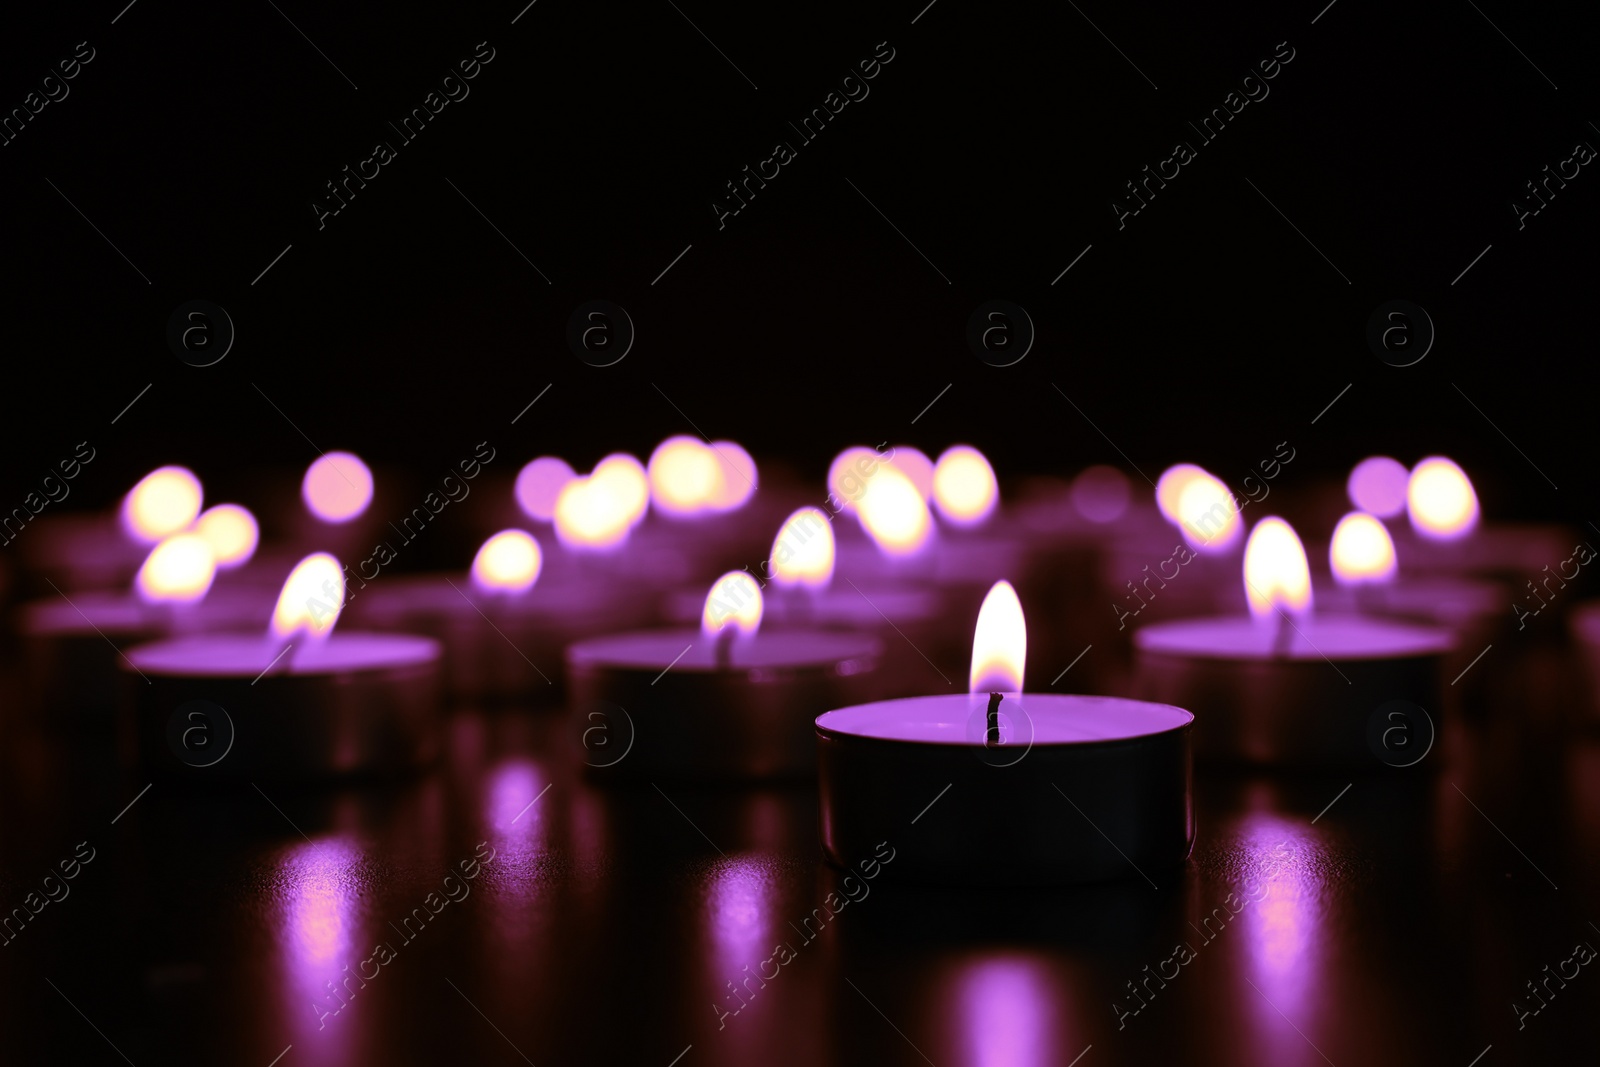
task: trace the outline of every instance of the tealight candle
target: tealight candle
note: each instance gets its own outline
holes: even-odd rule
[[[57,592],[23,606],[20,626],[25,652],[24,661],[33,707],[76,713],[63,721],[70,724],[105,726],[115,701],[117,664],[128,644],[201,628],[225,628],[259,616],[267,606],[247,589],[212,590],[219,568],[236,565],[248,558],[247,550],[232,538],[222,539],[214,524],[204,531],[174,533],[158,542],[146,556],[129,591]]]
[[[1457,635],[1457,657],[1473,657],[1503,629],[1509,592],[1499,583],[1444,574],[1416,577],[1399,575],[1394,545],[1386,526],[1374,515],[1358,511],[1346,514],[1336,526],[1329,545],[1329,568],[1337,588],[1323,598],[1322,606],[1335,612],[1368,614],[1416,621],[1442,627]]]
[[[1121,877],[1146,878],[1183,862],[1192,850],[1195,826],[1191,795],[1191,713],[1177,707],[1128,699],[1021,693],[1028,639],[1021,606],[1009,581],[994,584],[977,615],[968,693],[909,698],[845,707],[815,719],[820,775],[822,849],[830,864],[848,869],[886,843],[896,852],[890,874],[918,881],[953,884],[1057,885]]]
[[[585,738],[596,714],[608,723],[607,753],[588,753],[586,763],[600,776],[627,778],[763,779],[810,776],[816,765],[810,726],[819,710],[846,700],[871,698],[883,645],[871,635],[815,630],[762,631],[763,595],[752,576],[737,570],[717,579],[706,600],[700,629],[634,632],[590,639],[569,646],[566,655],[572,707]]]
[[[470,701],[524,701],[548,707],[563,697],[562,649],[572,641],[647,623],[651,615],[649,600],[623,583],[597,576],[588,580],[541,580],[545,553],[536,538],[514,527],[490,536],[479,549],[468,574],[387,577],[351,595],[350,619],[375,630],[420,633],[437,639],[444,649],[443,666],[446,692],[452,699]]]
[[[118,587],[130,582],[146,553],[164,538],[189,528],[200,514],[204,493],[199,479],[186,467],[168,465],[150,472],[126,493],[115,515],[62,514],[41,516],[22,546],[27,572],[45,579],[37,593]],[[70,491],[65,483],[58,483],[64,500]],[[81,465],[73,461],[71,477],[81,472]],[[88,456],[79,455],[85,464],[94,458],[93,448]]]
[[[935,590],[901,586],[881,587],[875,584],[834,584],[836,545],[832,523],[820,509],[808,506],[796,510],[784,521],[761,568],[765,575],[762,625],[775,630],[806,629],[839,630],[872,633],[883,640],[884,654],[880,677],[884,695],[900,695],[890,691],[913,685],[912,691],[923,689],[937,675],[934,664],[947,661],[943,600]],[[705,602],[703,592],[686,590],[670,597],[663,612],[670,622],[681,623],[699,619]]]
[[[128,737],[142,764],[152,772],[228,779],[315,778],[406,770],[434,761],[438,752],[439,644],[429,638],[397,634],[331,633],[346,597],[341,566],[331,554],[315,553],[300,562],[284,583],[266,636],[221,633],[182,637],[129,649],[122,664]]]
[[[1542,570],[1568,555],[1573,538],[1569,530],[1556,525],[1483,523],[1476,489],[1464,469],[1444,456],[1429,456],[1410,471],[1404,503],[1410,526],[1396,537],[1399,562],[1408,572],[1500,574],[1517,583],[1542,576]]]
[[[1262,764],[1332,764],[1377,766],[1381,754],[1372,748],[1368,729],[1387,703],[1401,700],[1432,713],[1439,711],[1441,663],[1453,644],[1448,631],[1360,616],[1311,615],[1312,591],[1308,562],[1297,535],[1282,518],[1266,517],[1252,529],[1245,550],[1244,583],[1252,618],[1218,617],[1157,623],[1135,631],[1136,677],[1141,697],[1182,703],[1197,715],[1196,751],[1200,756]]]

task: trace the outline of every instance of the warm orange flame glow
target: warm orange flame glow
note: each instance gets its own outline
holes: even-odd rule
[[[857,510],[862,526],[882,551],[892,556],[905,556],[918,552],[928,540],[932,527],[928,505],[909,478],[893,466],[881,464],[866,484],[866,490],[857,501]]]
[[[345,597],[345,582],[340,564],[330,553],[318,552],[304,558],[295,567],[285,582],[275,607],[270,626],[271,633],[281,639],[300,636],[320,640],[330,634],[344,605]]]
[[[1176,525],[1181,525],[1178,508],[1181,494],[1190,481],[1199,476],[1206,476],[1207,472],[1195,464],[1182,463],[1169,468],[1159,477],[1156,488],[1156,499],[1159,511],[1168,521]]]
[[[974,526],[986,520],[998,504],[998,487],[992,467],[980,451],[967,445],[956,445],[941,454],[934,468],[932,495],[934,503],[945,520],[959,526]]]
[[[933,460],[920,450],[910,446],[903,445],[892,448],[889,454],[892,458],[888,460],[910,479],[925,499],[931,499],[933,492],[935,466]]]
[[[1223,482],[1203,471],[1187,481],[1179,495],[1176,510],[1179,525],[1187,542],[1197,550],[1212,553],[1225,552],[1237,544],[1243,528],[1236,499]]]
[[[1024,614],[1015,590],[1009,582],[1003,580],[995,583],[984,599],[976,622],[968,692],[975,693],[997,692],[1021,693],[1027,649],[1027,634]]]
[[[203,499],[203,490],[197,477],[189,469],[179,466],[164,466],[153,471],[138,482],[124,499],[122,514],[124,527],[136,541],[152,545],[165,537],[188,527],[199,514]]]
[[[721,465],[716,454],[699,440],[688,436],[673,436],[664,441],[653,451],[648,464],[648,476],[652,500],[656,507],[667,514],[682,516],[697,514],[709,509],[713,497],[722,479]]]
[[[208,509],[200,515],[196,525],[196,532],[210,543],[218,568],[230,568],[244,564],[253,556],[259,541],[258,525],[252,514],[243,506],[234,504],[219,504]]]
[[[1389,582],[1396,574],[1396,555],[1392,540],[1382,522],[1372,515],[1359,511],[1346,514],[1336,526],[1330,546],[1330,564],[1334,577],[1342,584],[1350,585]]]
[[[1437,540],[1453,540],[1471,532],[1479,519],[1479,504],[1471,482],[1463,470],[1448,458],[1435,456],[1423,459],[1412,472],[1407,491],[1407,507],[1413,527],[1421,534]]]
[[[214,581],[216,564],[211,544],[203,536],[193,533],[180,533],[162,540],[147,556],[136,577],[136,587],[142,599],[151,602],[193,603],[203,598]]]
[[[1261,520],[1251,531],[1245,547],[1244,574],[1247,598],[1252,615],[1258,619],[1274,617],[1280,609],[1296,616],[1308,613],[1312,604],[1312,590],[1307,558],[1300,540],[1290,525],[1281,518],[1270,516]]]
[[[717,459],[719,477],[709,502],[714,511],[729,511],[740,507],[748,501],[754,492],[758,483],[758,476],[755,462],[748,452],[734,441],[713,441],[708,446]]]
[[[782,525],[774,543],[768,569],[772,581],[782,587],[824,588],[830,583],[835,567],[835,540],[832,527],[826,515],[816,507],[803,507],[794,512]]]
[[[315,516],[325,522],[339,524],[359,517],[368,507],[373,497],[374,483],[370,469],[359,457],[349,452],[337,451],[323,454],[308,467],[302,483],[302,498]]]
[[[716,634],[731,626],[741,635],[752,635],[758,630],[763,614],[763,598],[759,585],[746,571],[733,571],[725,574],[714,583],[709,592],[702,615],[702,632],[708,636]]]
[[[536,540],[527,532],[517,529],[507,529],[493,535],[485,541],[475,556],[471,571],[474,582],[480,590],[518,593],[526,592],[536,583],[542,567],[542,553]]]

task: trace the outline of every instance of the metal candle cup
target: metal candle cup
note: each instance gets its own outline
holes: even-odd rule
[[[1374,768],[1426,753],[1440,710],[1442,663],[1453,645],[1449,633],[1439,629],[1363,617],[1309,616],[1294,624],[1287,650],[1279,651],[1278,634],[1248,618],[1210,618],[1154,624],[1135,632],[1137,693],[1144,699],[1180,702],[1196,714],[1196,753],[1199,758],[1267,765],[1325,765]],[[1405,720],[1415,752],[1395,753],[1371,735],[1376,722],[1379,736],[1393,721],[1385,719],[1385,707],[1403,705],[1428,712],[1430,725],[1426,740],[1417,731],[1422,724]]]
[[[869,694],[882,649],[881,641],[868,635],[797,630],[755,634],[734,640],[720,663],[716,640],[695,629],[614,635],[576,643],[567,649],[568,680],[577,734],[583,738],[585,762],[595,776],[607,780],[657,778],[731,780],[810,777],[817,763],[811,724],[820,710]]]
[[[149,644],[129,650],[123,670],[125,744],[151,772],[197,780],[305,779],[395,773],[430,764],[438,755],[440,648],[432,639],[394,634],[340,633],[288,653],[278,643],[256,635],[206,635]]]
[[[1191,795],[1191,714],[1177,707],[1116,698],[1037,694],[1007,695],[997,707],[1004,744],[987,744],[989,693],[910,698],[844,708],[821,715],[815,722],[820,771],[822,848],[830,864],[847,868],[887,840],[897,852],[891,873],[917,882],[982,885],[1060,885],[1123,877],[1146,877],[1185,861],[1193,845],[1195,828]]]

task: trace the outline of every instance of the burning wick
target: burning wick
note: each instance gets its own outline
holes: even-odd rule
[[[708,595],[702,615],[702,634],[712,638],[715,664],[718,669],[726,670],[731,667],[732,647],[736,636],[752,637],[759,627],[763,610],[763,599],[757,582],[745,571],[733,571],[725,574],[714,583]]]
[[[1278,613],[1277,623],[1272,653],[1275,658],[1283,658],[1289,654],[1293,636],[1292,624],[1287,612],[1280,609]]]
[[[731,665],[733,640],[738,630],[732,627],[726,627],[718,631],[714,639],[714,660],[718,669],[729,669]]]
[[[1002,692],[990,692],[987,710],[987,730],[986,747],[998,746],[1002,743],[999,723],[998,710],[1003,697]]]

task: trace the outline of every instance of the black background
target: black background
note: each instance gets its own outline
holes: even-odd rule
[[[1362,455],[1450,453],[1477,475],[1488,514],[1590,518],[1594,478],[1584,441],[1596,199],[1588,167],[1520,232],[1510,204],[1523,185],[1595,132],[1592,19],[1570,6],[1382,5],[1363,0],[1297,5],[979,5],[957,0],[891,5],[576,4],[561,0],[501,4],[288,6],[144,1],[53,7],[0,43],[0,105],[13,107],[85,39],[96,57],[0,156],[6,222],[4,288],[13,385],[4,421],[8,497],[20,497],[81,439],[100,450],[73,503],[108,503],[157,462],[188,462],[225,497],[236,474],[258,464],[303,465],[317,449],[352,448],[373,459],[443,469],[487,438],[519,462],[548,451],[584,468],[615,447],[643,454],[671,432],[730,437],[819,479],[831,454],[849,443],[978,444],[1007,476],[1130,459],[1149,475],[1180,459],[1241,471],[1288,438],[1304,471],[1337,474]],[[869,88],[722,230],[711,205],[745,164],[755,164],[881,40],[896,53]],[[1295,57],[1213,143],[1120,232],[1110,203],[1123,190],[1284,41]],[[495,60],[323,230],[311,206],[344,165],[353,166],[481,40]],[[628,358],[605,370],[582,364],[563,342],[568,314],[592,297],[626,306],[639,336]],[[1432,353],[1409,369],[1382,364],[1362,337],[1372,308],[1395,297],[1422,304],[1439,330]],[[196,297],[227,307],[239,336],[224,362],[202,370],[180,363],[164,342],[171,310]],[[963,341],[968,314],[991,297],[1027,307],[1039,337],[1022,364],[990,368]],[[510,420],[549,383],[552,390],[513,427]]]

